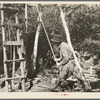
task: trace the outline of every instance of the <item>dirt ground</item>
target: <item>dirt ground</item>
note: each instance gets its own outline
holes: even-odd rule
[[[53,75],[49,74],[48,75],[49,70],[46,70],[46,72],[42,72],[38,74],[36,78],[35,77],[33,81],[33,85],[30,89],[30,82],[29,81],[25,82],[25,87],[26,85],[25,89],[26,87],[26,92],[49,92],[51,87],[51,79]],[[18,87],[18,83],[16,83],[20,80],[15,80],[15,87],[13,88],[16,88],[12,91],[10,88],[10,84],[9,87],[9,91],[12,92],[22,92],[22,90],[19,90]],[[5,92],[5,87],[1,87],[3,88],[0,88],[0,92]],[[3,76],[0,80],[0,86],[4,80],[4,78]]]
[[[33,86],[30,88],[29,89],[30,85],[28,81],[25,83],[26,88],[25,86],[26,89],[26,92],[52,92],[52,91],[52,89],[56,86],[55,82],[55,78],[56,79],[58,74],[55,74],[55,72],[52,73],[51,70],[47,69],[44,70],[44,71],[38,74],[36,78],[34,78],[33,82]],[[92,79],[89,80],[93,80],[89,82],[91,82],[91,86],[92,88],[90,92],[100,92],[100,81],[95,81],[97,80],[92,78],[92,75],[91,77]],[[16,88],[12,91],[10,88],[10,84],[9,87],[9,91],[12,92],[21,92],[23,91],[18,89],[18,83],[17,85],[18,80],[16,80],[15,83],[15,87],[13,88]],[[5,87],[1,87],[3,88],[0,88],[0,92],[5,92]],[[0,84],[2,84],[2,83],[4,79],[4,78],[3,76],[0,80]],[[67,90],[65,91],[72,92],[68,90]],[[53,92],[57,92],[58,91],[53,91]],[[78,92],[77,90],[76,92]]]

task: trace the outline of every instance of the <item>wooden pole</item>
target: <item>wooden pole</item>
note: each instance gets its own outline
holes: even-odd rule
[[[74,57],[76,65],[78,68],[80,72],[82,72],[82,68],[81,68],[77,58],[74,51],[71,41],[70,36],[69,30],[67,26],[67,24],[65,20],[65,15],[61,7],[59,6],[61,5],[58,5],[60,9],[60,14],[63,25],[64,29],[65,29],[66,37],[68,44],[69,45]]]
[[[5,62],[7,59],[6,48],[3,44],[3,55],[4,59],[3,60],[4,64],[4,68],[5,78],[8,78],[7,66]],[[4,21],[4,13],[2,9],[1,11],[1,19],[2,31],[2,41],[5,41],[5,30],[3,25]],[[5,80],[6,92],[8,92],[8,82],[9,81]],[[3,8],[3,4],[1,4],[1,8]]]
[[[26,77],[25,76],[24,69],[24,62],[22,60],[20,63],[21,75],[22,77]],[[25,79],[23,78],[22,81],[22,88],[23,92],[27,91],[25,89]],[[22,57],[21,50],[20,48],[18,49],[19,59],[23,58]]]
[[[21,75],[23,78],[25,76],[24,69],[24,62],[22,60],[20,63]],[[21,47],[18,47],[17,49],[18,51],[19,59],[20,59],[24,58],[22,56]],[[22,89],[24,93],[25,91],[25,79],[22,79]],[[17,29],[17,41],[21,42],[20,37],[19,29]],[[18,24],[19,23],[18,18],[18,12],[16,15],[16,23]]]
[[[14,77],[15,73],[15,62],[13,62],[12,69],[12,77]],[[15,60],[15,46],[13,46],[13,60]],[[12,80],[12,89],[14,89],[14,80]]]
[[[17,29],[17,41],[21,42],[20,41],[20,38],[19,29]],[[18,18],[18,13],[16,13],[15,18],[16,24],[18,24],[19,23]]]
[[[28,23],[28,18],[27,13],[28,7],[27,9],[27,4],[25,4],[25,21],[26,29],[26,33],[27,35]]]
[[[34,59],[33,57],[33,62],[35,66],[34,65],[35,68],[33,69],[36,69],[36,60],[37,56],[38,44],[40,31],[41,25],[39,17],[38,16],[39,22],[36,33],[35,38],[34,46],[33,53]]]

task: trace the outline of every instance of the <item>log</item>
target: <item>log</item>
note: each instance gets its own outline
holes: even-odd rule
[[[33,57],[33,62],[35,66],[34,65],[35,68],[33,69],[36,69],[36,60],[37,56],[38,44],[40,31],[41,25],[41,23],[39,22],[36,33],[35,38],[34,46],[33,51],[33,55],[34,59]]]

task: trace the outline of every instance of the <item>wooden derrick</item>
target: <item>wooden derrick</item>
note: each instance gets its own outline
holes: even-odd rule
[[[10,84],[12,88],[13,89],[14,89],[15,81],[15,79],[20,79],[22,83],[22,90],[25,91],[25,76],[24,71],[25,71],[24,67],[25,69],[25,65],[24,63],[25,59],[23,58],[22,53],[21,46],[22,48],[23,44],[20,38],[20,34],[19,29],[20,28],[18,16],[18,12],[16,11],[19,11],[14,8],[3,8],[3,4],[1,4],[1,19],[2,35],[3,50],[4,62],[3,60],[4,64],[4,68],[5,78],[6,91],[9,92],[8,83],[9,80],[11,80]],[[10,15],[15,14],[15,23],[13,22],[12,21],[8,15],[8,23],[7,22],[5,25],[4,18],[4,13],[8,13],[9,11]],[[16,62],[19,62],[20,64],[21,74],[20,76],[15,76],[15,68]],[[8,34],[9,38],[7,40],[5,36],[6,36],[6,34],[5,30],[7,30],[4,26],[6,25],[7,27],[7,23],[8,25]],[[14,36],[17,36],[13,38],[15,38],[14,40],[10,37],[15,34],[12,32],[14,27],[16,27],[16,35]],[[8,47],[10,47],[10,55],[8,55],[12,57],[8,58],[7,59],[7,54],[6,49]],[[11,76],[8,75],[9,66],[11,69],[12,67],[12,71],[10,72]],[[16,60],[16,52],[19,56]],[[11,25],[9,25],[10,22]],[[17,48],[17,53],[16,51]],[[11,64],[10,66],[8,65]]]

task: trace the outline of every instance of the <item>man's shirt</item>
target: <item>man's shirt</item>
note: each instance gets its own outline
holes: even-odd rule
[[[72,53],[70,48],[68,44],[64,42],[62,42],[59,47],[60,52],[60,56],[62,60],[61,59],[61,64],[64,65],[69,61],[73,54]]]

